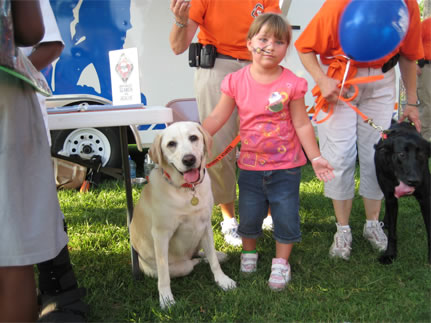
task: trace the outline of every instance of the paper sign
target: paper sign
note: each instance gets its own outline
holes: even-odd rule
[[[129,48],[113,51],[109,51],[110,68],[112,92],[113,101],[113,105],[141,104],[141,97],[139,79],[138,54],[137,48]]]

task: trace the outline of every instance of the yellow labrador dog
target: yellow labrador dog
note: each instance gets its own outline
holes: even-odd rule
[[[151,171],[149,178],[149,183],[144,186],[139,201],[135,207],[130,227],[131,244],[139,255],[139,267],[146,274],[153,277],[158,277],[158,287],[160,304],[162,309],[175,303],[170,284],[170,277],[184,276],[190,273],[196,264],[200,262],[200,258],[195,258],[200,249],[203,249],[214,276],[216,283],[224,290],[236,288],[236,283],[224,274],[220,266],[218,257],[223,258],[224,254],[215,250],[211,222],[213,200],[209,175],[205,169],[206,161],[210,147],[210,138],[199,124],[194,122],[178,122],[169,126],[156,137],[149,151],[150,157],[158,166]]]

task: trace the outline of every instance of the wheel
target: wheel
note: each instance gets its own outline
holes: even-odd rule
[[[60,154],[68,156],[74,154],[78,155],[84,159],[91,159],[92,156],[100,155],[102,160],[102,166],[105,167],[119,168],[121,165],[121,150],[118,129],[112,128],[77,128],[79,129],[70,130],[52,131],[52,145],[51,150],[53,154]]]

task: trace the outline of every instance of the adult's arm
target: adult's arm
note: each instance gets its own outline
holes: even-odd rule
[[[331,78],[326,75],[322,69],[319,63],[315,52],[311,52],[303,53],[298,51],[298,54],[301,61],[305,68],[319,87],[323,97],[330,103],[335,103],[337,102],[340,90],[337,86],[339,83],[339,81]]]
[[[416,83],[416,61],[410,60],[405,57],[401,55],[400,57],[399,64],[401,75],[405,89],[406,89],[407,103],[405,107],[402,115],[399,121],[401,122],[408,118],[412,122],[413,122],[417,130],[420,131],[421,129],[421,125],[419,117],[419,113],[417,107],[408,104],[416,104],[417,100]]]
[[[38,43],[43,38],[45,30],[44,29],[43,20],[39,4],[39,0],[28,0],[24,1],[20,0],[12,0],[11,3],[12,16],[13,20],[15,41],[18,46],[32,46]]]
[[[64,47],[63,43],[59,41],[54,41],[52,42],[44,42],[37,45],[33,51],[28,57],[38,71],[40,71],[49,65],[56,59],[60,56]]]
[[[235,100],[231,97],[222,92],[220,99],[216,106],[209,116],[203,121],[202,125],[205,130],[212,136],[219,131],[222,126],[226,123],[235,108]]]
[[[182,0],[171,0],[170,8],[173,14],[175,20],[170,33],[169,39],[172,51],[177,55],[183,53],[189,46],[198,28],[198,23],[189,18],[190,1]]]

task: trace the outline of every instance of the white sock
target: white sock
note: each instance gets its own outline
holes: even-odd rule
[[[350,230],[350,226],[348,225],[340,226],[342,225],[337,224],[337,229],[340,230]]]
[[[366,226],[369,227],[374,225],[379,222],[376,220],[366,220]]]

